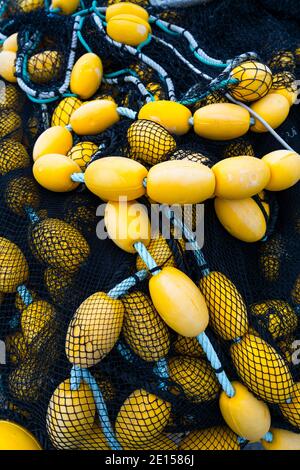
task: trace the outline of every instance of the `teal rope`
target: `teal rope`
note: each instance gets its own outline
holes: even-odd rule
[[[123,450],[116,438],[112,427],[110,421],[106,404],[101,391],[96,381],[87,368],[85,369],[78,366],[73,366],[71,373],[71,390],[78,390],[79,387],[82,380],[87,383],[91,390],[93,394],[99,418],[100,423],[107,442],[109,446],[112,450]]]
[[[224,63],[213,63],[209,60],[203,57],[202,58],[190,44],[189,46],[192,52],[197,59],[198,60],[202,63],[206,64],[206,65],[220,68],[224,68],[227,67],[228,64]]]
[[[93,1],[92,6],[93,7],[91,7],[95,14],[101,18],[103,20],[105,20],[105,16],[104,15],[100,13],[99,9],[97,7],[97,1]]]
[[[79,31],[78,30],[77,34],[80,41],[84,47],[87,51],[87,52],[91,53],[93,52],[89,45],[87,43],[84,39],[81,32]]]
[[[235,391],[231,383],[223,369],[222,365],[207,335],[204,332],[197,336],[197,340],[202,347],[209,361],[213,368],[217,378],[222,388],[228,397],[232,398],[235,394]]]
[[[152,273],[153,275],[158,274],[161,270],[157,265],[155,261],[150,254],[145,246],[142,242],[135,242],[134,247],[146,265]]]
[[[2,17],[5,12],[8,5],[8,4],[9,3],[4,1],[2,7],[1,5],[0,13],[0,17]]]
[[[138,272],[133,276],[130,276],[130,277],[124,280],[109,291],[107,295],[112,298],[117,299],[121,297],[127,293],[130,288],[134,287],[137,283],[139,281],[141,281],[145,279],[148,275],[147,271],[146,270],[142,270]]]
[[[230,79],[224,80],[217,84],[218,85],[213,86],[206,91],[206,92],[202,94],[197,97],[180,101],[178,102],[184,105],[191,105],[203,99],[207,96],[212,92],[225,88],[232,84],[235,84],[239,82],[239,80],[231,78]]]
[[[143,47],[147,46],[149,43],[150,45],[150,43],[152,39],[152,35],[150,34],[149,34],[146,40],[139,44],[139,45],[136,49],[139,51],[141,51]]]
[[[61,10],[61,8],[56,8],[52,9],[51,6],[49,9],[50,15],[53,14],[58,14]]]
[[[133,70],[130,69],[130,68],[126,68],[121,70],[107,74],[104,75],[104,79],[114,78],[120,76],[120,75],[129,74],[137,78],[138,78],[138,74]]]
[[[81,31],[82,28],[84,23],[85,19],[83,16],[80,20],[79,26],[79,30],[77,31],[77,35],[84,48],[90,53],[93,52],[92,50],[86,41],[83,37]]]
[[[158,20],[157,22],[155,19],[156,18],[150,18],[149,21],[149,23],[154,23],[162,30],[172,36],[178,36],[179,34],[178,32],[172,31],[170,30]]]
[[[25,285],[21,285],[17,287],[17,291],[22,300],[26,306],[26,307],[30,305],[33,301],[33,299],[29,291]]]
[[[42,99],[38,99],[28,94],[27,93],[27,97],[33,102],[39,104],[45,104],[57,101],[60,97],[61,98],[60,96],[52,97],[54,98]],[[78,95],[70,93],[66,93],[61,96],[65,97],[77,97]]]

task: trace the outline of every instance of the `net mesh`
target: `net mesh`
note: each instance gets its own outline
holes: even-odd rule
[[[32,175],[32,148],[37,137],[49,125],[69,125],[71,113],[82,105],[78,98],[59,94],[66,75],[71,47],[74,18],[46,14],[40,0],[12,1],[1,23],[1,32],[6,35],[19,31],[19,55],[23,52],[27,58],[27,71],[21,78],[36,93],[53,93],[57,99],[41,105],[27,98],[16,85],[4,82],[0,94],[0,338],[6,345],[7,363],[0,368],[0,418],[16,421],[35,434],[45,449],[105,450],[111,448],[104,432],[106,423],[124,450],[155,450],[240,449],[243,445],[236,434],[225,426],[218,404],[220,389],[215,368],[211,365],[197,339],[180,336],[165,324],[154,308],[148,289],[149,271],[144,282],[137,278],[124,297],[114,298],[107,295],[116,285],[147,267],[141,257],[124,252],[107,239],[101,241],[96,235],[96,227],[103,219],[95,214],[100,202],[82,185],[72,193],[52,193],[38,186]],[[272,230],[266,240],[249,245],[231,237],[217,219],[212,201],[205,202],[205,241],[203,252],[211,273],[207,276],[196,263],[193,253],[185,250],[185,242],[176,238],[152,240],[148,249],[159,267],[177,267],[189,275],[205,295],[210,312],[210,323],[206,332],[230,380],[240,380],[257,396],[270,404],[273,425],[300,432],[299,366],[292,360],[294,341],[299,340],[300,266],[299,238],[300,234],[299,189],[299,185],[275,195],[276,217],[272,218]],[[204,6],[175,11],[148,10],[163,20],[173,22],[190,31],[207,53],[223,60],[254,50],[273,72],[273,88],[293,90],[294,79],[299,76],[299,10],[283,7],[283,2],[221,0]],[[68,155],[84,169],[89,162],[102,156],[123,155],[139,161],[148,167],[170,159],[185,159],[211,166],[223,158],[241,155],[261,156],[281,146],[271,135],[248,134],[232,141],[217,142],[199,138],[192,133],[174,138],[160,125],[146,120],[132,121],[124,119],[99,135],[74,137],[74,146]],[[177,99],[192,100],[189,106],[191,110],[210,104],[228,101],[223,92],[240,93],[237,85],[220,91],[208,90],[207,80],[185,65],[163,45],[153,40],[143,51],[162,66],[174,82]],[[102,58],[106,75],[128,68],[137,75],[155,99],[169,98],[166,82],[159,73],[141,62],[140,58],[110,44],[89,16],[80,31],[93,52]],[[145,101],[136,87],[124,80],[124,73],[114,84],[103,83],[94,98],[112,96],[119,106],[128,106],[137,112]],[[289,116],[277,131],[299,153],[299,118],[296,107],[292,107]],[[184,42],[153,26],[156,35],[186,55]],[[256,99],[269,90],[252,90],[258,71],[256,67],[248,82],[246,100],[253,92]],[[107,410],[105,422],[101,421],[99,389]],[[89,368],[90,376],[84,378],[76,376],[76,367]],[[76,50],[76,59],[87,51],[79,40]],[[213,73],[211,67],[200,63],[203,74]],[[263,65],[262,84],[270,74]],[[200,67],[191,51],[189,60]],[[85,0],[87,9],[93,3]],[[221,75],[219,81],[229,78]]]

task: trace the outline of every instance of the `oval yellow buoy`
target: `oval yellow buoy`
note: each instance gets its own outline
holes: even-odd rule
[[[186,134],[189,130],[191,126],[189,121],[192,115],[189,109],[183,105],[179,103],[171,101],[163,100],[158,101],[150,102],[143,106],[140,110],[138,115],[138,119],[144,119],[149,120],[155,122],[159,124],[169,131],[171,134],[180,135]]]
[[[130,14],[120,14],[114,16],[108,21],[107,26],[107,34],[114,40],[121,43],[132,46],[137,46],[146,40],[148,36],[151,32],[151,27],[149,23],[140,17]]]
[[[41,446],[34,436],[27,430],[23,427],[13,422],[9,421],[0,420],[0,450],[42,450]]]

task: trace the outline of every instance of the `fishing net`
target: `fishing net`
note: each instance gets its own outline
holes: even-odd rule
[[[2,81],[0,97],[0,338],[6,349],[6,363],[0,366],[0,419],[14,421],[30,430],[45,449],[106,450],[154,450],[241,449],[248,441],[226,425],[219,406],[220,393],[232,393],[232,381],[239,381],[270,407],[273,427],[298,433],[300,428],[300,371],[295,356],[295,345],[300,335],[298,322],[300,299],[300,235],[299,184],[282,192],[265,192],[255,199],[267,223],[266,237],[256,243],[246,243],[231,236],[218,220],[212,199],[205,202],[204,245],[198,258],[185,244],[191,241],[187,232],[178,240],[173,216],[171,236],[164,238],[162,218],[159,224],[160,236],[150,241],[148,250],[159,268],[177,268],[200,287],[210,312],[210,323],[201,339],[180,334],[168,326],[155,308],[148,281],[158,268],[149,267],[142,255],[124,251],[109,239],[99,237],[103,223],[102,201],[81,184],[74,191],[62,193],[48,191],[37,183],[32,174],[33,145],[44,130],[51,126],[68,126],[72,115],[86,100],[69,92],[70,73],[76,60],[89,51],[102,58],[105,80],[90,100],[113,99],[121,109],[127,108],[136,113],[148,101],[175,98],[194,112],[214,103],[228,103],[233,89],[235,99],[256,100],[268,91],[267,78],[272,72],[274,89],[294,92],[294,82],[299,76],[300,11],[295,2],[218,0],[185,9],[160,9],[145,1],[132,2],[146,8],[153,17],[151,42],[133,51],[115,45],[106,34],[102,8],[119,2],[96,2],[100,14],[95,14],[95,2],[85,0],[80,7],[86,14],[62,15],[49,9],[48,1],[21,0],[6,2],[0,25],[2,40],[18,31],[16,73],[18,84]],[[147,119],[135,120],[124,116],[121,120],[103,132],[91,135],[73,135],[73,145],[67,155],[84,171],[90,164],[104,157],[122,155],[150,167],[164,161],[191,161],[211,167],[222,159],[242,155],[260,157],[283,147],[271,133],[248,132],[244,137],[220,141],[201,138],[191,131],[181,136],[173,136],[162,126]],[[296,104],[277,132],[296,153],[300,151],[300,119]],[[227,61],[233,58],[239,80],[243,80],[240,63],[258,60],[265,64],[253,73],[241,93]],[[198,62],[193,45],[188,48],[183,36],[169,29],[168,22],[190,32],[209,58]],[[150,214],[152,201],[144,196],[141,200]],[[253,93],[253,84],[260,74],[261,86]],[[190,217],[191,229],[195,228],[195,206]],[[270,216],[266,211],[264,202],[270,205]]]

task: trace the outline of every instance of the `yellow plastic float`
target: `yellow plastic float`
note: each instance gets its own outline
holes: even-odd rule
[[[41,446],[35,437],[27,430],[23,427],[16,423],[9,421],[0,420],[0,450],[21,451],[33,451],[42,450]]]

